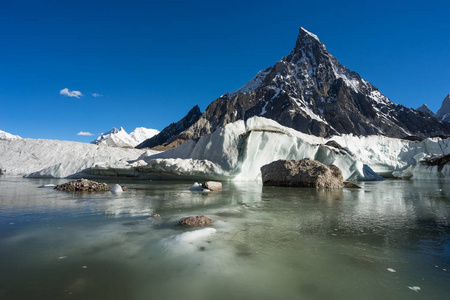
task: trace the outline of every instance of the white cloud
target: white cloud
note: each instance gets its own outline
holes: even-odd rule
[[[85,96],[79,91],[74,91],[76,90],[71,91],[70,92],[68,88],[65,88],[60,91],[60,95],[64,95],[69,97],[73,97],[80,98],[80,96]]]
[[[80,132],[76,134],[79,136],[92,136],[95,135],[89,132],[86,132],[80,131]]]
[[[90,94],[94,97],[102,97],[103,95],[96,93],[92,93]]]

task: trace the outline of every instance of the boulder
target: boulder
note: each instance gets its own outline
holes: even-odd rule
[[[54,189],[56,190],[69,191],[69,192],[76,191],[96,192],[99,191],[108,191],[112,188],[105,183],[100,183],[93,181],[85,179],[79,179],[77,180],[71,181],[66,183],[57,185]]]
[[[221,191],[222,189],[222,183],[220,182],[212,181],[208,181],[202,184],[202,188],[207,189],[211,191]]]
[[[205,216],[192,216],[188,217],[184,217],[179,220],[179,224],[182,225],[193,226],[198,227],[209,226],[213,224],[213,220],[212,219]]]
[[[333,165],[328,166],[314,160],[307,158],[300,160],[279,160],[263,166],[261,168],[263,185],[270,186],[304,187],[327,188],[341,188],[343,185],[343,178],[342,171],[337,167]]]
[[[358,189],[362,188],[358,185],[354,183],[345,181],[346,182],[343,182],[345,188],[354,188]]]

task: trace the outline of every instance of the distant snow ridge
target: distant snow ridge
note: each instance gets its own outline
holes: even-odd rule
[[[0,139],[3,140],[9,140],[22,139],[21,137],[17,135],[13,135],[7,132],[0,130]]]
[[[134,131],[129,134],[120,126],[120,129],[114,128],[108,132],[101,135],[95,140],[91,142],[92,144],[109,146],[116,147],[134,147],[139,144],[148,139],[159,133],[159,131],[155,129],[150,129],[142,127],[137,127]]]

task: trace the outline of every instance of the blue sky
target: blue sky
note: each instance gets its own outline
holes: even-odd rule
[[[0,5],[0,129],[24,137],[82,141],[89,142],[101,133],[122,125],[128,132],[139,126],[160,130],[183,117],[197,103],[202,111],[214,100],[224,93],[238,89],[254,76],[259,70],[269,67],[293,49],[300,26],[316,34],[338,60],[374,85],[394,102],[415,108],[426,102],[435,112],[450,90],[450,5],[448,1],[248,1],[110,1],[86,0],[71,1],[1,0]],[[69,92],[80,91],[83,96],[73,97],[59,93],[66,88]],[[95,136],[76,136],[80,131],[91,133]]]

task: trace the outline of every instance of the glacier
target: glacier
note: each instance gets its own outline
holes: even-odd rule
[[[52,177],[56,178],[77,177],[82,171],[98,165],[117,166],[126,167],[129,161],[135,160],[142,155],[152,155],[159,152],[156,151],[120,148],[76,142],[40,139],[17,139],[15,140],[0,140],[0,168],[5,174],[30,177]]]
[[[173,149],[162,152],[101,146],[79,143],[29,139],[0,142],[0,168],[6,169],[8,173],[24,175],[28,177],[100,177],[107,176],[149,179],[169,179],[251,181],[261,181],[260,167],[277,159],[296,159],[311,158],[328,165],[333,164],[341,169],[345,180],[365,180],[364,164],[384,177],[393,177],[393,171],[401,177],[424,178],[450,178],[448,167],[438,174],[431,169],[426,171],[419,163],[426,155],[442,155],[450,153],[450,139],[431,138],[418,142],[380,136],[364,136],[344,135],[325,138],[309,135],[281,125],[275,121],[261,117],[253,117],[245,121],[240,120],[220,128],[196,141],[192,139]],[[331,141],[338,143],[343,148],[338,148],[325,144]]]

